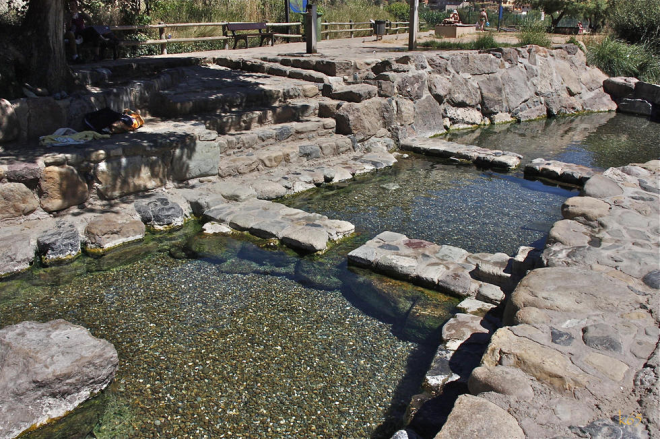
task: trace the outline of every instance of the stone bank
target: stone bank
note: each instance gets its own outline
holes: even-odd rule
[[[31,98],[2,103],[0,110],[0,222],[0,275],[14,275],[30,268],[37,255],[43,265],[67,263],[82,252],[99,253],[143,238],[145,231],[179,227],[185,219],[195,216],[216,223],[206,229],[224,232],[245,231],[261,238],[276,239],[302,252],[321,251],[354,231],[350,223],[284,207],[273,200],[322,185],[351,181],[355,176],[393,165],[397,146],[433,143],[428,137],[453,129],[591,111],[613,111],[617,105],[603,89],[604,73],[587,65],[583,52],[571,45],[551,50],[533,46],[484,52],[426,53],[336,59],[291,55],[247,57],[218,56],[126,61],[119,64],[76,69],[84,91],[67,99]],[[462,376],[478,396],[461,396],[441,435],[456,438],[454,431],[488,432],[492,438],[501,427],[530,436],[567,435],[607,418],[616,405],[627,410],[644,410],[650,432],[654,421],[651,408],[657,401],[657,375],[648,350],[657,343],[652,310],[654,273],[649,267],[657,260],[657,227],[649,221],[657,211],[657,163],[604,173],[602,183],[584,186],[593,201],[578,200],[565,206],[566,223],[556,225],[551,234],[553,244],[544,253],[545,268],[531,272],[514,291],[507,305],[503,329],[495,322],[484,332],[492,338],[476,372]],[[406,267],[404,279],[420,270],[418,278],[468,298],[462,306],[465,313],[481,320],[491,309],[469,299],[495,306],[514,288],[497,255],[457,255],[458,249],[445,249],[443,260]],[[82,115],[107,106],[118,111],[131,107],[147,117],[147,124],[137,132],[75,146],[40,148],[34,140],[63,126],[82,129]],[[516,168],[521,157],[503,152],[452,149],[454,156],[506,168]],[[548,279],[562,286],[577,277],[582,283],[565,285],[563,304],[551,304],[543,287]],[[615,299],[591,308],[582,301],[598,296],[595,287],[621,299],[620,311],[613,310]],[[460,427],[474,410],[495,414],[501,422],[483,425],[491,416],[480,416],[471,431]],[[463,344],[466,332],[443,330],[449,349]],[[387,272],[410,253],[389,261],[363,259]],[[408,237],[389,237],[390,245],[409,250]],[[522,383],[513,397],[502,377]],[[459,317],[461,328],[478,326],[474,317]],[[616,387],[625,387],[628,397],[615,396]],[[535,416],[551,407],[555,415]],[[526,270],[526,253],[518,261]],[[575,343],[552,345],[554,339]],[[635,391],[646,396],[635,403]],[[482,270],[477,280],[468,273]],[[552,358],[550,366],[538,359]]]

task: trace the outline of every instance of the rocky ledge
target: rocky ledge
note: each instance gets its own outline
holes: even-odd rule
[[[117,352],[111,343],[94,337],[84,328],[59,319],[47,323],[25,322],[0,329],[0,438],[12,438],[28,430],[35,429],[67,414],[79,405],[107,387],[114,378],[118,363]]]
[[[588,181],[581,197],[569,199],[562,210],[565,219],[555,224],[543,255],[545,268],[535,269],[521,281],[507,302],[504,317],[505,326],[495,331],[480,364],[470,375],[467,384],[472,395],[460,396],[437,438],[510,437],[619,437],[644,438],[660,436],[660,352],[658,348],[660,296],[660,272],[658,263],[660,226],[660,162],[656,160],[643,164],[612,168]],[[492,413],[496,416],[482,416],[474,410]]]

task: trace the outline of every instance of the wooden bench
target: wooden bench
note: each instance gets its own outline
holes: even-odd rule
[[[267,25],[264,21],[260,23],[228,23],[226,26],[227,31],[231,31],[234,42],[233,49],[236,49],[238,41],[244,40],[246,48],[248,48],[248,37],[260,37],[260,46],[262,46],[264,41],[270,39],[271,45],[273,45],[273,32],[262,32],[267,30]],[[254,31],[257,30],[260,32],[256,33],[250,33],[236,34],[237,31]]]

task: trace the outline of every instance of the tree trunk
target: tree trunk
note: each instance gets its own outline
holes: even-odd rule
[[[71,91],[74,82],[72,73],[66,61],[64,41],[64,0],[30,0],[28,10],[23,24],[19,49],[25,54],[26,60],[20,68],[19,77],[31,85],[37,87],[46,87],[51,94],[64,90]]]
[[[552,18],[551,25],[553,30],[557,27],[559,23],[565,14],[565,10],[561,10],[563,11],[560,11],[557,17],[551,16]]]

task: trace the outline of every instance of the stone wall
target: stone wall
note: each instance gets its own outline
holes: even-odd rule
[[[498,49],[483,53],[471,52],[437,53],[427,54],[417,53],[379,62],[368,69],[359,71],[360,80],[377,88],[377,97],[359,102],[349,102],[327,110],[337,118],[338,133],[355,134],[359,140],[368,138],[382,128],[388,128],[394,138],[398,140],[414,135],[434,135],[452,129],[486,124],[530,120],[544,117],[587,112],[616,110],[616,105],[603,90],[603,82],[607,77],[598,69],[587,66],[585,55],[572,44],[551,51],[538,46]]]
[[[604,90],[611,95],[612,99],[617,103],[619,111],[626,113],[636,114],[644,116],[650,116],[652,120],[660,121],[660,85],[651,84],[639,80],[633,77],[616,77],[608,78],[604,83]]]

